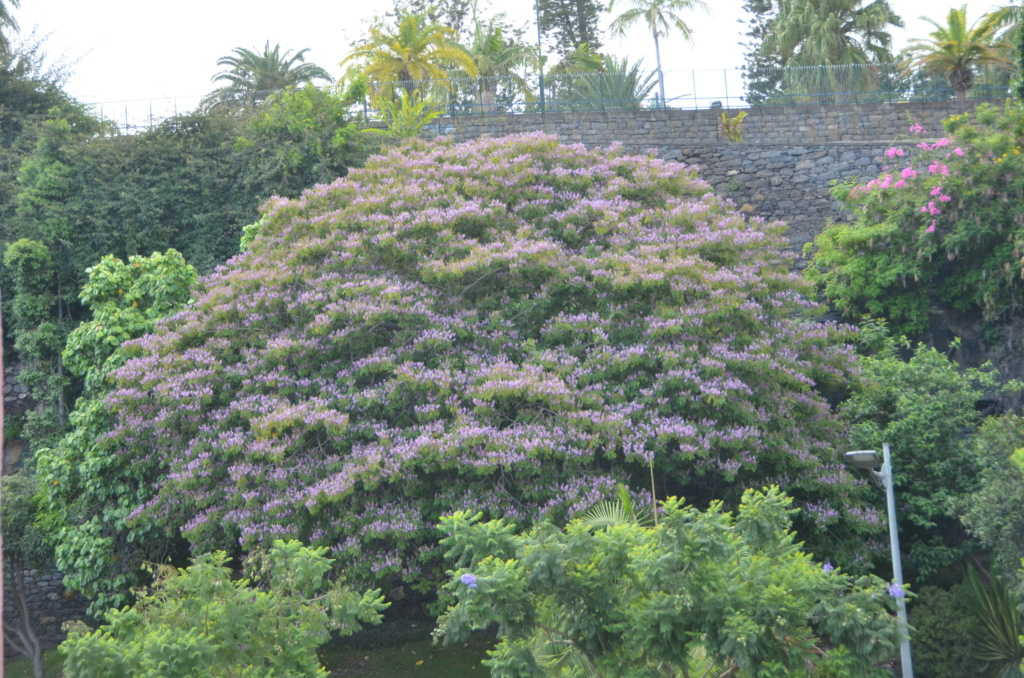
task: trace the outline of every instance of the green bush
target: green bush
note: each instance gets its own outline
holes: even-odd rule
[[[853,222],[829,226],[806,250],[814,255],[806,275],[822,287],[825,295],[840,310],[853,318],[868,313],[888,318],[900,332],[915,332],[926,328],[930,304],[934,299],[960,311],[979,311],[992,322],[1020,309],[1022,301],[1021,259],[1024,254],[1024,223],[1019,218],[1024,209],[1024,110],[1009,101],[1003,112],[987,107],[978,108],[975,125],[969,124],[967,115],[953,117],[945,123],[947,135],[932,143],[919,142],[920,152],[895,146],[889,149],[892,165],[878,178],[862,184],[860,179],[837,186],[833,193],[855,216]],[[911,132],[922,133],[915,124]]]
[[[573,520],[563,531],[547,523],[518,535],[504,519],[481,523],[479,513],[458,512],[442,520],[447,559],[455,566],[443,591],[456,602],[439,618],[435,636],[446,644],[463,642],[472,630],[498,624],[499,643],[485,662],[494,677],[560,675],[651,676],[712,674],[716,666],[726,675],[787,677],[806,670],[807,662],[816,659],[821,638],[828,638],[841,654],[831,659],[860,677],[894,653],[899,641],[893,594],[899,593],[874,576],[855,577],[812,560],[790,529],[791,499],[774,487],[763,491],[747,490],[735,517],[716,502],[704,513],[674,498],[662,503],[653,525],[636,516],[627,501],[624,508],[602,506],[584,520]]]
[[[969,632],[974,623],[966,604],[962,587],[958,586],[949,591],[930,586],[921,588],[910,610],[909,621],[914,630],[913,639],[913,655],[916,673],[929,678],[965,678],[973,675],[977,662],[971,655]]]
[[[92,632],[81,628],[73,631],[59,649],[65,655],[64,678],[190,678],[195,677],[296,678],[327,675],[317,659],[316,648],[328,640],[331,629],[348,636],[366,623],[377,624],[386,605],[378,590],[359,595],[336,584],[328,587],[325,579],[333,561],[323,556],[327,548],[310,549],[295,541],[275,541],[273,548],[249,561],[250,573],[257,585],[247,579],[232,580],[224,552],[201,555],[187,570],[160,569],[153,590],[141,596],[135,606],[107,612],[106,624]]]

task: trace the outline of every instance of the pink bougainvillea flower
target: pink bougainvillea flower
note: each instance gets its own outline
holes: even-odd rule
[[[901,175],[903,179],[911,179],[917,176],[917,172],[911,167],[906,167],[901,171]]]
[[[906,181],[902,179],[896,181],[893,185],[893,187],[898,189],[906,187],[907,185]]]
[[[942,187],[940,186],[933,186],[930,195],[934,196],[939,195],[940,195],[942,191]]]
[[[958,156],[963,156],[964,155],[964,151],[959,147],[958,147],[953,150],[954,154]]]
[[[936,221],[933,219],[931,222],[930,226],[926,229],[926,233],[931,233],[935,232]]]

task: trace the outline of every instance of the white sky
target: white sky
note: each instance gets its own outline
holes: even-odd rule
[[[368,19],[391,9],[392,0],[178,0],[171,2],[128,0],[21,0],[21,8],[13,12],[24,33],[35,27],[40,35],[49,35],[45,50],[51,55],[79,61],[68,90],[85,103],[104,103],[108,113],[126,106],[121,102],[168,98],[154,103],[156,108],[167,109],[174,97],[183,111],[215,87],[209,80],[217,71],[216,61],[236,47],[261,48],[268,39],[286,49],[311,48],[306,57],[337,77],[343,71],[338,65],[352,43],[365,33]],[[668,38],[661,51],[665,70],[719,69],[719,73],[700,73],[700,82],[688,73],[669,77],[669,96],[693,94],[694,85],[700,96],[721,97],[710,89],[725,80],[720,71],[741,66],[743,49],[737,44],[746,28],[740,23],[742,0],[707,0],[712,14],[695,12],[688,22],[695,32],[695,44],[689,46],[677,36]],[[951,6],[962,6],[965,0],[889,0],[893,8],[907,23],[907,29],[894,32],[897,50],[913,37],[925,37],[931,27],[918,19],[922,14],[941,22]],[[644,57],[646,67],[654,69],[653,42],[640,27],[624,40],[606,37],[605,52],[634,59]],[[493,0],[492,6],[520,24],[533,18],[533,0]],[[970,21],[993,8],[999,0],[966,0]],[[731,97],[738,97],[740,80],[726,82]]]

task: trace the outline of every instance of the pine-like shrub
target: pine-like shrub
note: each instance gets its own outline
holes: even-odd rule
[[[842,427],[822,394],[842,391],[853,360],[839,327],[802,320],[809,306],[782,250],[784,225],[747,221],[685,166],[648,157],[562,145],[552,136],[536,134],[460,144],[441,142],[402,147],[335,182],[306,191],[299,200],[272,200],[250,248],[207,277],[193,303],[151,334],[124,346],[134,358],[116,373],[117,388],[106,400],[116,423],[104,442],[151,480],[153,499],[135,508],[130,519],[176,527],[201,550],[298,538],[329,547],[351,575],[416,574],[436,556],[437,518],[459,508],[525,523],[541,517],[560,520],[611,494],[621,480],[640,493],[657,483],[659,496],[681,493],[700,503],[721,496],[735,506],[745,486],[779,483],[806,509],[804,525],[836,526],[854,484],[834,449]],[[855,507],[849,513],[864,526],[878,517]]]

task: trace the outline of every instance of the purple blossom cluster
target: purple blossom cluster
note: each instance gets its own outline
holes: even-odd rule
[[[299,538],[327,546],[355,577],[412,576],[436,556],[436,518],[458,508],[523,522],[575,514],[614,494],[617,482],[649,488],[649,463],[665,487],[684,489],[698,483],[722,493],[783,477],[820,521],[831,520],[846,478],[831,467],[842,427],[820,392],[842,386],[853,369],[848,328],[805,320],[815,310],[784,252],[783,225],[743,217],[686,166],[612,149],[594,152],[540,133],[461,144],[442,142],[392,151],[329,185],[316,186],[296,200],[273,199],[252,247],[208,276],[192,305],[128,348],[134,357],[116,375],[118,387],[106,401],[117,422],[110,435],[128,464],[146,459],[153,482],[153,499],[135,508],[133,517],[179,528],[200,549],[239,543],[246,550],[275,538]]]

